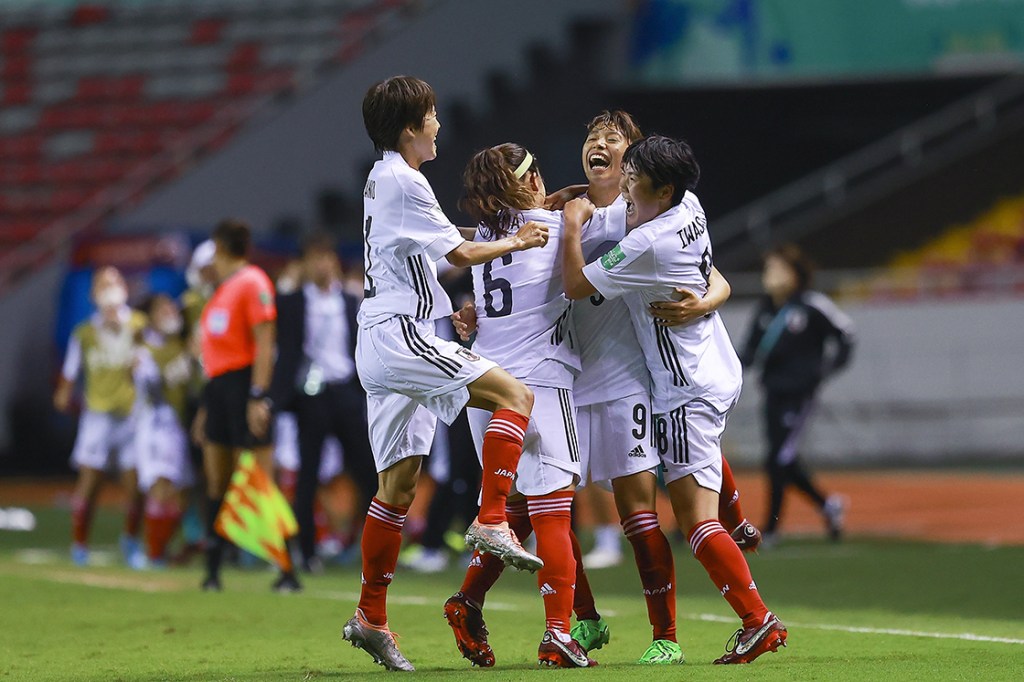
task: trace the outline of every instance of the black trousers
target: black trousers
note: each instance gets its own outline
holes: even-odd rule
[[[792,484],[811,498],[819,508],[824,507],[825,498],[812,482],[810,475],[801,463],[798,451],[800,438],[805,430],[813,407],[814,393],[783,393],[767,392],[763,407],[768,449],[765,466],[769,478],[770,492],[768,518],[762,529],[766,534],[775,532],[779,523],[786,489]]]
[[[464,409],[449,428],[450,472],[448,480],[437,488],[430,504],[426,525],[421,541],[422,545],[429,549],[440,549],[444,542],[444,535],[458,517],[467,528],[478,514],[477,500],[480,487],[481,471],[466,414]]]
[[[301,395],[296,399],[294,409],[297,420],[300,463],[294,503],[294,509],[299,528],[299,541],[303,559],[308,560],[315,555],[316,533],[314,518],[314,504],[319,481],[319,473],[323,445],[327,435],[334,435],[343,447],[345,471],[351,475],[358,487],[360,496],[356,511],[359,516],[365,516],[371,499],[377,490],[377,473],[369,441],[365,396],[356,379],[343,384],[327,384],[323,392],[315,396]]]

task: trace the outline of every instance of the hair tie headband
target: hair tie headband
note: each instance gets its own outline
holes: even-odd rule
[[[515,170],[513,174],[517,180],[521,180],[523,177],[533,164],[534,158],[532,154],[527,150],[524,159]]]

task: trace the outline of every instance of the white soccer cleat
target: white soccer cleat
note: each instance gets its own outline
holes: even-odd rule
[[[623,559],[623,555],[620,549],[614,549],[606,547],[596,547],[590,552],[582,557],[584,567],[589,570],[595,570],[608,568],[616,566],[622,563]]]
[[[361,610],[357,609],[354,616],[343,626],[343,638],[351,643],[353,647],[360,648],[369,653],[376,663],[381,665],[390,671],[414,671],[415,669],[399,650],[394,635],[386,626],[382,627],[375,626],[366,621]]]
[[[488,525],[481,524],[477,518],[471,525],[467,531],[465,537],[467,546],[474,548],[483,553],[491,553],[508,565],[519,570],[537,571],[544,566],[544,562],[538,557],[526,551],[522,546],[515,534],[509,527],[507,521],[500,524]]]

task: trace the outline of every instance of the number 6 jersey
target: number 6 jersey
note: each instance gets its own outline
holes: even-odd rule
[[[742,369],[725,326],[717,312],[683,326],[669,328],[657,325],[647,309],[651,302],[673,299],[676,286],[689,288],[699,296],[705,295],[712,265],[712,252],[705,214],[695,195],[688,191],[679,205],[629,232],[626,237],[600,258],[582,269],[586,278],[607,299],[623,297],[630,309],[630,315],[652,379],[652,405],[655,413],[666,413],[694,399],[704,400],[720,412],[728,411],[738,397],[742,381]]]
[[[521,222],[534,221],[549,227],[549,240],[546,246],[509,254],[472,268],[478,328],[474,351],[496,362],[517,378],[532,385],[571,389],[580,369],[578,344],[570,313],[570,302],[564,295],[559,244],[563,235],[562,213],[533,208],[520,214]],[[478,232],[475,241],[489,241]]]

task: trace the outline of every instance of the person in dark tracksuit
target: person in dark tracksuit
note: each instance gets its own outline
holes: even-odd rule
[[[354,358],[357,328],[356,317],[359,301],[343,291],[340,282],[341,271],[333,240],[329,235],[318,233],[305,240],[302,259],[307,281],[298,291],[278,296],[277,362],[268,395],[276,409],[293,411],[296,415],[300,464],[293,506],[298,524],[303,569],[309,572],[320,571],[320,562],[316,555],[316,535],[314,508],[323,444],[328,434],[333,434],[343,446],[345,470],[351,474],[359,489],[358,516],[364,516],[377,487],[377,477],[368,438],[365,395],[356,375]]]
[[[809,289],[813,273],[811,262],[796,245],[786,245],[766,253],[762,280],[766,295],[756,309],[748,336],[740,354],[744,367],[759,367],[764,391],[763,407],[768,447],[766,467],[770,483],[770,498],[768,518],[762,529],[768,542],[776,538],[785,491],[791,483],[807,495],[819,508],[825,520],[830,538],[838,541],[842,532],[844,502],[840,496],[826,496],[814,483],[798,456],[800,440],[814,407],[816,395],[821,383],[849,363],[853,347],[853,327],[850,319],[825,295]]]

